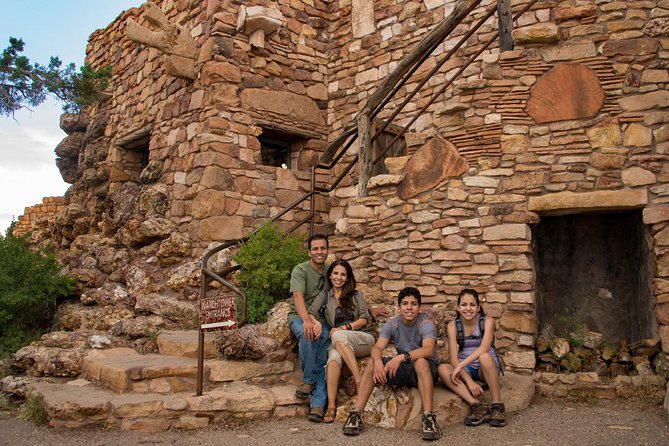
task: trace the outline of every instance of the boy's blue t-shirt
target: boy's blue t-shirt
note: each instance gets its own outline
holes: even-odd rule
[[[420,314],[414,324],[410,326],[406,326],[402,321],[401,316],[395,316],[387,322],[383,326],[379,336],[393,342],[398,354],[403,354],[422,347],[423,339],[430,338],[435,339],[435,345],[432,359],[438,363],[438,359],[436,346],[437,334],[436,329],[432,321],[431,322],[425,314]]]

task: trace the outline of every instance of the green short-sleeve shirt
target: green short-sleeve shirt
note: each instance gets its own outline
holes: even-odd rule
[[[326,276],[329,264],[324,265],[323,273],[320,273],[313,268],[309,260],[294,267],[291,274],[290,285],[290,292],[299,291],[303,293],[307,310],[319,292],[328,290],[330,286],[327,280]],[[295,305],[291,294],[290,303],[292,309],[288,315],[288,321],[290,322],[299,317],[295,309]]]

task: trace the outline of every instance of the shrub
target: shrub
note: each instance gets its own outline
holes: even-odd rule
[[[238,275],[238,281],[247,294],[247,318],[250,323],[266,321],[267,312],[275,303],[288,297],[290,285],[290,275],[294,266],[308,258],[304,245],[304,237],[288,236],[275,224],[271,222],[264,225],[245,243],[241,247],[239,252],[235,257],[235,261],[242,267]]]
[[[28,248],[25,237],[17,237],[11,234],[11,226],[4,237],[0,236],[0,358],[9,356],[21,347],[29,343],[50,327],[55,313],[57,300],[71,295],[74,285],[74,279],[60,273],[61,267],[57,262],[54,255],[43,249],[32,251]]]
[[[25,401],[21,407],[21,411],[19,415],[19,418],[26,421],[30,421],[38,425],[45,425],[48,421],[48,415],[44,403],[43,395],[29,393]]]

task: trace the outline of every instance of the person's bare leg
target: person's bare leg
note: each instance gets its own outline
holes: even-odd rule
[[[355,406],[355,410],[362,412],[366,406],[367,402],[373,391],[375,386],[374,377],[374,365],[373,360],[370,360],[364,370],[360,383],[358,387],[358,394],[356,398]]]
[[[446,386],[463,399],[467,403],[471,406],[471,405],[479,402],[479,400],[472,395],[469,390],[464,381],[460,380],[457,384],[452,380],[451,375],[454,369],[450,364],[440,364],[438,367],[438,372],[439,376]]]
[[[350,371],[355,381],[357,387],[359,387],[361,376],[357,362],[357,359],[353,351],[350,346],[343,342],[340,341],[335,343],[335,348],[340,355]]]
[[[414,361],[414,369],[416,373],[418,381],[418,387],[422,402],[423,412],[432,412],[433,408],[433,380],[430,371],[428,360],[420,358]]]
[[[341,372],[341,367],[336,361],[332,360],[328,362],[326,373],[326,380],[327,390],[328,404],[328,408],[336,408],[336,399],[339,380]]]
[[[501,402],[500,378],[497,363],[490,354],[484,353],[479,357],[480,367],[480,372],[481,376],[489,386],[492,402]]]

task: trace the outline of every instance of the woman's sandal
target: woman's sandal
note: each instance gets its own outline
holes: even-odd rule
[[[337,408],[332,408],[328,407],[326,412],[323,418],[323,423],[332,423],[334,422],[336,418]]]

